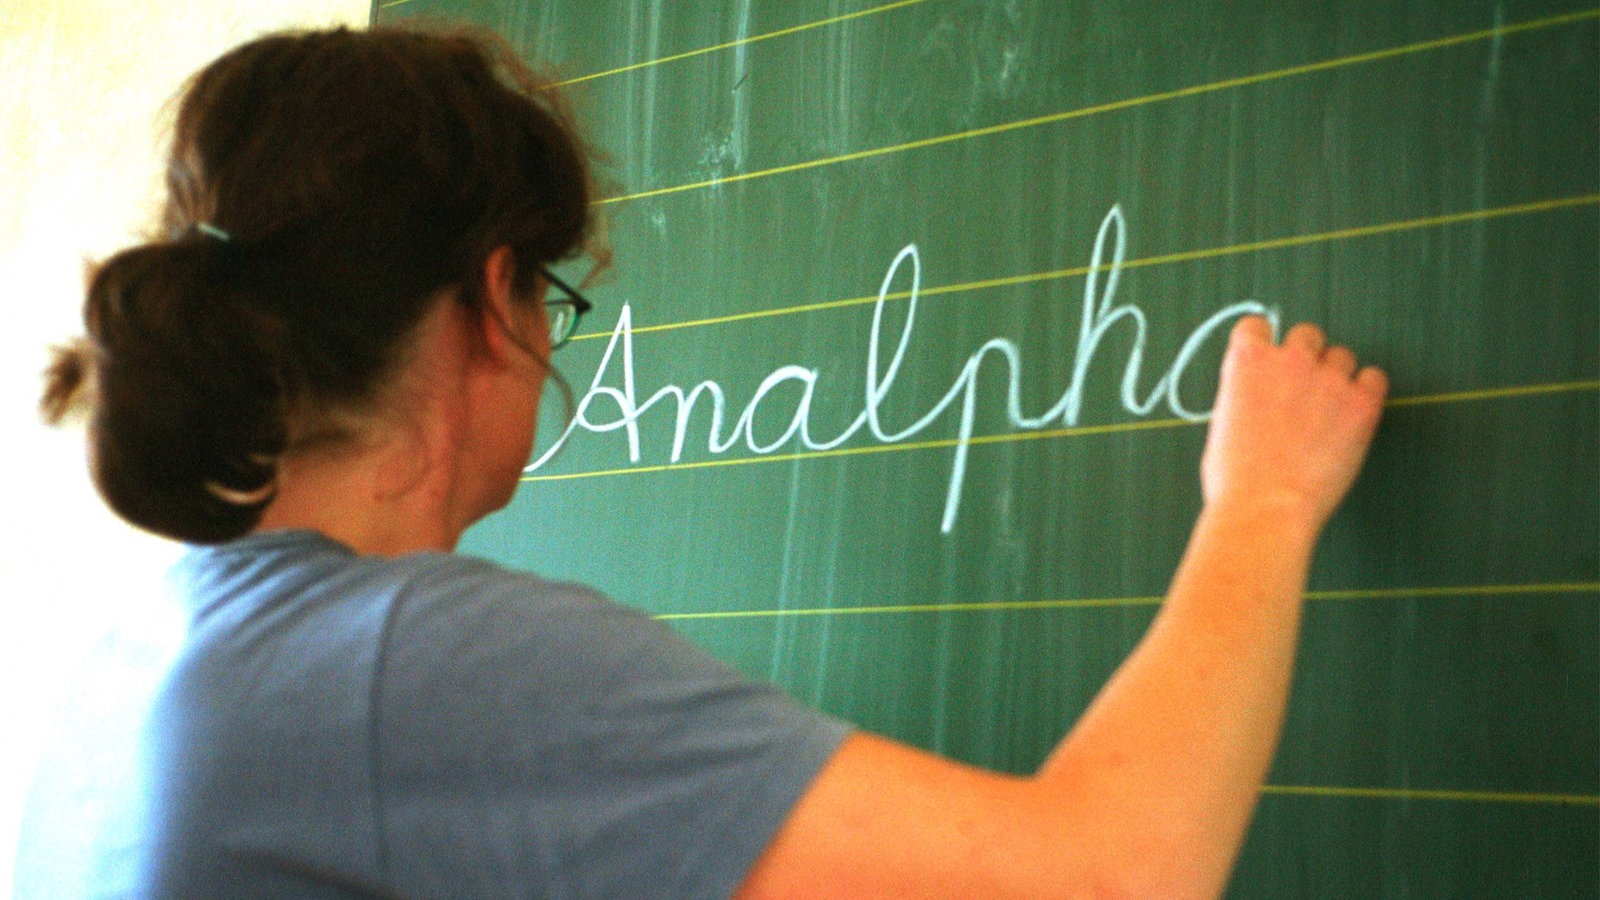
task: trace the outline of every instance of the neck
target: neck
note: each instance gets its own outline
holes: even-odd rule
[[[397,556],[425,550],[452,551],[471,518],[459,513],[458,490],[445,466],[428,465],[428,457],[439,461],[437,454],[416,458],[423,451],[408,441],[394,438],[356,450],[290,453],[281,460],[277,496],[265,512],[256,531],[296,529],[316,531],[364,555]]]
[[[425,550],[452,551],[468,525],[509,502],[529,453],[544,371],[540,356],[508,336],[505,324],[518,314],[510,304],[509,252],[504,248],[490,287],[502,310],[495,316],[469,310],[450,299],[436,304],[417,329],[409,363],[393,383],[393,390],[363,422],[361,434],[343,441],[311,444],[285,454],[279,462],[276,495],[255,530],[309,529],[341,542],[362,554],[392,556]],[[542,334],[543,319],[534,322],[535,334]]]
[[[276,494],[256,530],[309,529],[333,538],[363,554],[393,556],[424,550],[452,551],[466,527],[487,511],[479,478],[473,476],[471,420],[477,404],[468,386],[473,382],[468,326],[456,303],[440,303],[418,328],[413,362],[396,380],[388,397],[370,414],[344,421],[357,432],[340,440],[312,441],[285,454],[280,460]]]

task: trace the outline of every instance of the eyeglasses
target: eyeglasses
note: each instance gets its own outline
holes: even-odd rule
[[[592,310],[592,304],[571,286],[555,276],[546,268],[541,267],[540,272],[552,288],[559,290],[564,296],[546,297],[545,304],[550,333],[550,347],[552,351],[564,345],[573,335],[583,315]]]

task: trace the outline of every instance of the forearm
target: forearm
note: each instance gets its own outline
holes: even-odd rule
[[[1357,370],[1351,351],[1327,346],[1319,329],[1297,325],[1278,346],[1265,319],[1245,318],[1233,330],[1202,466],[1202,486],[1207,502],[1165,603],[1148,633],[1051,758],[1031,780],[995,775],[863,734],[848,740],[809,790],[747,883],[747,896],[792,896],[819,891],[839,896],[1053,896],[1208,897],[1222,892],[1274,752],[1286,706],[1304,589],[1317,532],[1353,482],[1382,408],[1387,379],[1376,369]]]
[[[1092,850],[1111,872],[1154,881],[1132,887],[1165,895],[1211,896],[1221,892],[1278,740],[1287,699],[1304,587],[1316,533],[1315,519],[1292,507],[1209,507],[1201,516],[1163,608],[1148,633],[1037,776],[1040,788],[1060,790],[1065,801],[1102,823],[1087,834]]]

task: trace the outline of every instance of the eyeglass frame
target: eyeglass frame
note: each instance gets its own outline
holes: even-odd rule
[[[553,351],[567,344],[575,332],[583,316],[593,309],[593,304],[567,283],[550,272],[548,268],[540,266],[539,272],[552,288],[558,289],[566,296],[552,300],[547,294],[544,303],[547,310],[553,306],[571,306],[573,311],[570,324],[565,330],[564,334],[558,335],[551,331],[550,351]]]

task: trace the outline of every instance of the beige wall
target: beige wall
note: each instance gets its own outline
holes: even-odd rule
[[[6,737],[0,744],[0,893],[11,885],[17,829],[27,784],[68,700],[73,674],[90,651],[149,618],[161,574],[175,548],[122,527],[99,504],[85,478],[80,430],[50,431],[40,426],[33,410],[47,346],[77,332],[83,261],[114,250],[136,236],[149,218],[159,182],[157,116],[187,74],[228,47],[265,30],[302,25],[366,22],[370,0],[265,0],[251,4],[206,0],[0,0],[0,298],[6,313],[0,331],[0,438],[4,443],[4,512],[0,519],[0,700]]]

